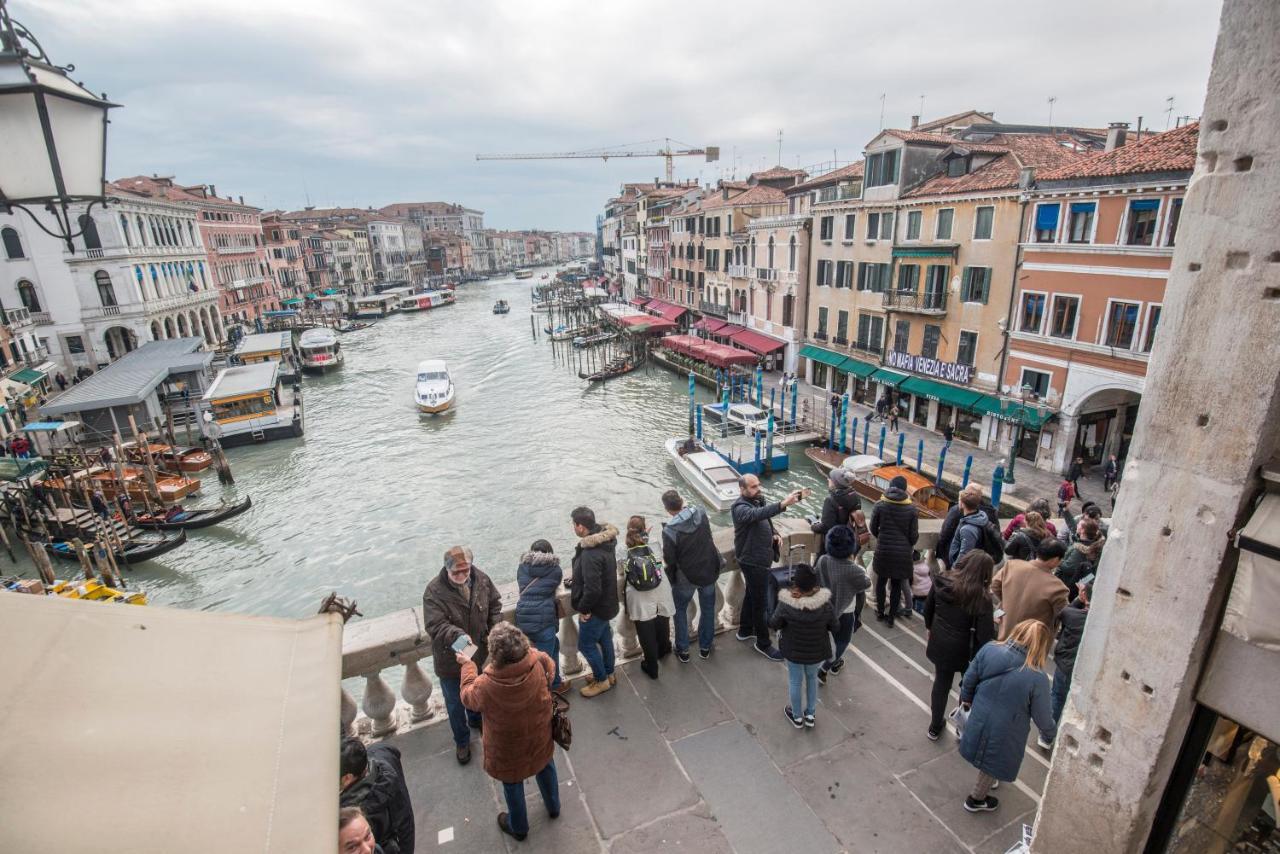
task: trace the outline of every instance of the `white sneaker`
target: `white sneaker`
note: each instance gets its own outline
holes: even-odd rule
[[[1054,745],[1053,742],[1048,742],[1043,739],[1043,737],[1037,736],[1037,746],[1041,749],[1048,751],[1052,751]]]

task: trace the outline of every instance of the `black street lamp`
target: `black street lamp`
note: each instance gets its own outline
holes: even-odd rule
[[[105,171],[107,111],[116,105],[94,94],[68,76],[75,66],[57,66],[51,62],[31,32],[10,17],[5,0],[0,0],[0,137],[4,148],[0,163],[0,212],[9,213],[15,208],[25,211],[44,232],[65,241],[70,251],[74,252],[73,238],[83,233],[72,220],[70,206],[76,203],[105,204]],[[54,218],[57,231],[48,229],[27,206],[43,206]]]
[[[1020,390],[1019,405],[1016,411],[1017,417],[1014,436],[1011,444],[1008,464],[1003,481],[1008,484],[1015,484],[1015,465],[1024,433],[1026,420],[1026,412],[1025,403],[1027,398],[1034,390],[1028,385],[1024,385]]]

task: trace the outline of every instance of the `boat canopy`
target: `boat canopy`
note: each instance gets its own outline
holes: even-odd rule
[[[749,351],[700,339],[694,336],[682,335],[670,335],[661,339],[661,344],[668,349],[721,368],[726,368],[733,365],[748,365],[755,364],[759,358],[756,354]]]
[[[629,331],[655,333],[664,333],[678,330],[678,324],[665,318],[647,315],[632,315],[618,318],[619,322]]]

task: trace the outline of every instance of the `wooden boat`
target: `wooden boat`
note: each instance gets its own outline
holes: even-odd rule
[[[193,446],[172,446],[165,444],[149,443],[145,451],[135,443],[131,442],[124,446],[126,458],[132,462],[140,464],[145,463],[145,454],[149,452],[155,465],[162,470],[171,473],[195,473],[211,468],[213,461],[211,455],[202,448]]]
[[[147,605],[147,595],[141,591],[127,592],[107,586],[96,580],[82,580],[78,582],[66,581],[57,581],[48,591],[64,598],[115,602],[136,605]]]
[[[861,474],[855,472],[853,488],[861,497],[871,502],[879,502],[893,477],[902,476],[907,482],[907,493],[923,518],[944,518],[952,503],[938,491],[934,482],[904,466],[883,466]]]
[[[675,437],[666,441],[663,446],[681,475],[708,505],[718,510],[728,510],[740,495],[738,483],[740,475],[727,461],[692,438]]]
[[[142,531],[134,532],[131,539],[124,540],[124,550],[113,550],[113,555],[118,563],[124,562],[133,564],[157,557],[186,542],[186,533],[183,529],[175,532],[163,531]],[[79,558],[69,540],[56,539],[43,545],[48,555],[67,561],[78,562]]]
[[[368,328],[374,324],[370,322],[343,320],[338,323],[335,327],[336,332],[345,333],[359,331]]]
[[[498,300],[493,307],[493,314],[505,314],[509,313],[510,309],[509,303],[505,300]]]
[[[602,382],[634,371],[639,364],[629,356],[618,358],[607,364],[601,369],[593,373],[579,373],[579,378],[594,382]]]
[[[161,500],[166,503],[174,503],[200,490],[202,484],[199,480],[176,474],[158,474],[155,479]],[[148,492],[148,487],[145,475],[141,468],[132,465],[121,467],[129,497],[137,501],[144,501]],[[90,486],[102,491],[104,497],[109,500],[114,500],[119,492],[115,471],[97,471],[90,475]]]
[[[598,332],[590,335],[574,337],[572,343],[573,348],[582,349],[592,347],[612,340],[618,337],[618,332],[609,331],[607,332]]]
[[[242,513],[251,508],[251,498],[247,496],[236,504],[223,504],[215,507],[187,509],[179,505],[169,509],[163,513],[140,514],[135,517],[134,523],[139,527],[155,530],[197,529],[212,526]]]
[[[834,468],[841,467],[848,469],[856,474],[870,471],[883,466],[884,462],[880,457],[868,454],[851,454],[835,449],[829,449],[825,447],[812,447],[805,450],[805,454],[815,465],[823,475],[829,475]]]

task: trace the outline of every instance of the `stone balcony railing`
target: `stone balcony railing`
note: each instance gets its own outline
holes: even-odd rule
[[[233,245],[235,246],[220,246],[216,247],[217,254],[222,255],[251,254],[257,252],[259,247],[251,245],[243,246]]]
[[[344,629],[342,679],[362,678],[366,681],[360,706],[345,688],[341,691],[341,724],[344,733],[357,732],[378,737],[444,719],[442,704],[435,696],[433,680],[423,665],[431,654],[431,639],[425,629],[421,607],[412,607],[374,618],[354,621]],[[713,534],[726,563],[716,590],[717,633],[738,625],[745,584],[733,554],[733,529],[720,527]],[[578,626],[569,603],[568,587],[557,596],[568,616],[560,620],[561,671],[566,680],[583,673],[586,667],[578,652]],[[784,539],[784,555],[793,546],[804,546],[794,559],[813,563],[817,538],[804,520],[794,516],[775,517],[775,526]],[[640,656],[640,647],[634,626],[623,606],[614,624],[616,654],[620,661]],[[938,568],[933,554],[942,520],[920,519],[918,546],[933,570]],[[499,586],[503,606],[502,619],[512,621],[518,592],[514,582]],[[404,667],[399,701],[383,673],[397,667]],[[696,631],[696,596],[689,609],[691,631]],[[620,600],[625,601],[621,574],[618,579]],[[565,566],[566,580],[571,568]]]

